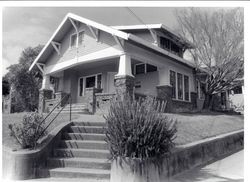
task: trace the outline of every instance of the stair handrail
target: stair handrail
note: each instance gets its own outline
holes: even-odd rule
[[[46,120],[53,112],[59,105],[60,104],[66,99],[67,99],[66,102],[66,103],[69,102],[70,107],[70,111],[69,115],[70,117],[69,121],[71,122],[71,113],[72,101],[71,94],[68,94],[64,96],[53,108],[40,123],[38,127],[40,127],[42,123],[46,121]],[[40,134],[37,138],[36,140],[37,142],[40,138],[48,128],[54,121],[61,112],[66,106],[66,104],[64,104],[56,115],[49,123]]]

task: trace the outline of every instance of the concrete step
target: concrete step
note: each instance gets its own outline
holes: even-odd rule
[[[69,182],[69,179],[68,178],[54,177],[41,177],[43,178],[38,178],[30,180],[24,180],[27,182],[39,182],[37,181],[42,182]],[[86,178],[70,178],[70,182],[110,182],[110,179],[102,179]]]
[[[106,142],[104,141],[87,140],[62,140],[59,145],[60,147],[65,148],[71,148],[88,149],[98,149],[102,150],[103,148],[103,150],[108,149],[108,146]]]
[[[49,168],[56,167],[66,167],[83,168],[87,168],[104,169],[111,169],[111,165],[110,161],[107,160],[109,159],[103,159],[85,158],[50,158],[47,160],[47,164]]]
[[[86,178],[103,179],[109,179],[110,177],[110,170],[99,169],[95,169],[79,168],[73,168],[68,167],[64,168],[58,168],[50,169],[49,172],[50,176],[53,177],[73,178]]]
[[[108,159],[110,156],[110,154],[108,150],[89,149],[75,149],[63,148],[58,148],[53,150],[54,157],[80,157],[89,158]]]
[[[101,140],[101,141],[105,140],[106,136],[105,134],[101,134],[85,133],[63,133],[62,135],[62,139],[69,140]]]
[[[106,130],[106,128],[101,126],[70,126],[68,132],[81,133],[95,133],[104,134]]]
[[[91,121],[92,122],[84,121],[73,121],[72,124],[74,126],[106,126],[106,122],[101,122],[93,121],[95,122]]]

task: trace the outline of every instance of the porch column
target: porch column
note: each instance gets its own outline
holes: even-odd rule
[[[172,87],[170,85],[170,80],[169,82],[170,77],[169,74],[169,70],[167,68],[163,67],[164,68],[159,68],[158,73],[159,71],[159,85],[156,87],[157,91],[157,98],[158,98],[167,102],[166,111],[167,112],[169,112],[173,110],[172,107]]]
[[[45,111],[45,100],[53,98],[52,97],[52,89],[51,91],[49,87],[50,85],[50,76],[48,75],[43,75],[42,87],[41,88],[39,91],[39,104],[38,111],[41,113]]]
[[[115,80],[116,94],[118,97],[122,97],[122,98],[127,94],[132,97],[134,93],[134,76],[132,75],[131,68],[131,56],[127,54],[124,54],[120,56],[118,73],[119,74],[115,75]]]

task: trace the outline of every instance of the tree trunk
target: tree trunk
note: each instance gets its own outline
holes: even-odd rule
[[[213,98],[212,94],[205,94],[205,100],[203,105],[203,109],[206,110],[211,110],[212,108],[212,96]]]

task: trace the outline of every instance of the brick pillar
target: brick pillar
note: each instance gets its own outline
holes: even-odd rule
[[[87,104],[87,107],[90,113],[94,114],[96,110],[96,98],[95,93],[99,93],[102,92],[102,89],[98,89],[93,87],[91,88],[87,88],[85,89],[84,102],[85,103]]]
[[[133,98],[134,94],[134,82],[135,78],[131,76],[127,75],[123,75],[125,76],[115,76],[115,80],[116,94],[117,97],[121,97],[122,98],[127,94]]]
[[[167,101],[166,112],[171,112],[173,111],[172,104],[172,87],[168,85],[160,85],[156,87],[157,89],[157,98],[159,98],[159,99]]]
[[[39,91],[39,107],[38,109],[39,113],[45,112],[45,100],[50,99],[52,99],[52,90],[42,89]]]

